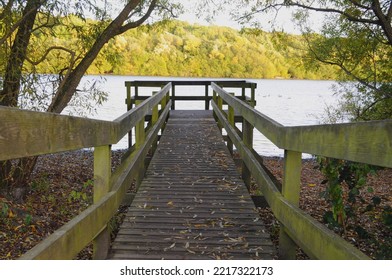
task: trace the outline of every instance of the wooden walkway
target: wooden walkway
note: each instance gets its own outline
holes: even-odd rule
[[[129,210],[109,253],[109,259],[271,259],[275,254],[274,248],[242,180],[229,153],[210,111],[174,111],[170,115],[168,123],[139,190]]]

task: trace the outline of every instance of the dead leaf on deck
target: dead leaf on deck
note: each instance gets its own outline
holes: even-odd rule
[[[171,201],[170,201],[166,204],[170,207],[174,207],[174,203]]]

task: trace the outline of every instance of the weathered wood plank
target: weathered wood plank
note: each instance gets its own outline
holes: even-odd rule
[[[156,151],[152,159],[139,191],[136,195],[111,249],[110,258],[117,259],[138,257],[156,259],[196,258],[201,259],[217,258],[252,259],[271,259],[275,251],[251,199],[212,117],[212,112],[174,111],[171,115]]]

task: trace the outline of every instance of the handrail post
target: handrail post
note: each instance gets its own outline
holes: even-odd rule
[[[232,106],[228,105],[228,115],[227,117],[230,124],[233,128],[235,127],[235,123],[234,108]],[[229,151],[233,156],[233,143],[229,136],[228,138],[227,141],[227,146],[229,150]],[[234,93],[229,93],[229,94],[234,96]]]
[[[245,145],[248,149],[252,151],[253,149],[253,131],[254,127],[244,118],[243,117],[243,122],[242,127],[243,125],[242,131],[243,137],[243,141]],[[251,173],[243,160],[242,165],[242,178],[248,190],[249,191],[250,191],[251,181]]]
[[[223,107],[223,100],[221,96],[219,94],[217,97],[217,104],[218,108],[222,113]],[[222,130],[223,126],[221,122],[219,120],[218,123],[218,127],[220,131],[220,134],[222,134]]]
[[[132,82],[125,82],[126,90],[126,94],[127,94],[125,102],[126,102],[127,107],[127,111],[131,110],[132,108],[132,99],[131,92]],[[128,134],[128,148],[130,149],[132,146],[132,130],[130,130]]]
[[[282,189],[282,195],[291,203],[296,206],[299,206],[300,191],[301,183],[302,156],[302,153],[294,151],[285,150],[284,165],[284,171]],[[290,238],[283,225],[282,225],[280,230],[279,239],[279,257],[282,259],[296,259],[296,252],[297,246],[295,242]]]
[[[254,107],[256,106],[255,97],[255,87],[256,85],[257,84],[253,83],[251,85],[251,106]]]
[[[172,83],[172,102],[171,109],[174,110],[175,110],[175,85],[176,84]]]
[[[151,124],[152,128],[156,123],[157,122],[159,117],[159,113],[158,106],[160,104],[158,104],[154,106],[152,110]],[[152,150],[151,148],[152,153],[153,155],[157,147],[158,136],[154,141],[152,145]],[[157,92],[153,92],[153,95],[157,94]],[[166,97],[162,98],[165,99]]]
[[[145,141],[145,139],[146,135],[144,126],[145,124],[145,119],[144,117],[136,124],[135,129],[135,148],[136,150],[140,149]],[[136,178],[136,188],[138,188],[144,175],[144,171],[145,167],[144,160],[141,165],[139,167]],[[136,100],[135,106],[136,104],[136,106],[143,102],[141,101],[143,100]]]
[[[135,127],[135,139],[136,137],[135,148],[137,149],[141,147],[145,139],[145,130],[144,126],[145,122],[145,118],[141,118],[143,119],[139,121]],[[136,100],[134,104],[139,105],[142,101],[140,100]]]
[[[165,109],[167,104],[170,100],[170,94],[171,93],[167,92],[166,96],[162,98],[161,102],[160,100],[161,110],[164,110]],[[162,126],[161,131],[163,131],[165,129],[166,125],[166,124],[165,122]]]
[[[209,102],[208,98],[209,94],[209,86],[207,85],[205,85],[205,99],[206,97],[205,102],[205,110],[209,110]]]
[[[111,162],[111,146],[110,145],[106,146],[100,146],[94,148],[94,185],[93,202],[96,203],[104,196],[110,191]],[[93,241],[93,259],[106,259],[108,252],[110,244],[110,229],[106,226],[96,237]]]

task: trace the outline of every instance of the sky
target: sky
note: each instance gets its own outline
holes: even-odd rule
[[[242,26],[233,20],[231,18],[229,13],[230,7],[227,8],[227,10],[219,11],[220,15],[216,16],[214,22],[207,22],[203,17],[199,19],[196,15],[196,9],[198,0],[187,0],[185,1],[177,0],[174,2],[180,3],[184,6],[185,12],[179,16],[178,20],[186,21],[193,24],[226,26],[234,28],[239,30],[243,27],[251,27],[250,25],[246,26]],[[257,21],[260,23],[260,28],[266,31],[271,31],[275,30],[282,31],[293,34],[299,34],[301,33],[298,27],[291,21],[293,9],[281,8],[278,14],[272,13],[267,15],[263,13],[256,16]],[[320,14],[315,12],[310,18],[315,31],[320,30],[319,26],[321,26]],[[120,7],[117,5],[115,0],[109,0],[108,2],[112,4],[115,9]],[[273,25],[270,23],[273,22]]]
[[[286,9],[282,8],[279,12],[277,16],[274,14],[267,15],[265,14],[260,14],[256,16],[257,20],[261,24],[261,28],[266,31],[272,31],[273,29],[285,32],[295,34],[300,34],[299,28],[295,26],[291,20],[292,16],[293,10]],[[186,1],[182,1],[182,3],[185,7],[185,13],[180,16],[179,20],[187,21],[191,23],[196,23],[202,25],[211,25],[228,26],[237,29],[241,29],[242,26],[230,18],[229,11],[221,11],[220,15],[211,23],[207,22],[205,19],[197,17],[195,11],[195,7],[198,1],[196,0],[190,0]],[[315,13],[310,15],[310,19],[312,22],[312,26],[317,29],[321,25],[321,21],[320,14]],[[275,23],[272,26],[271,22]]]

